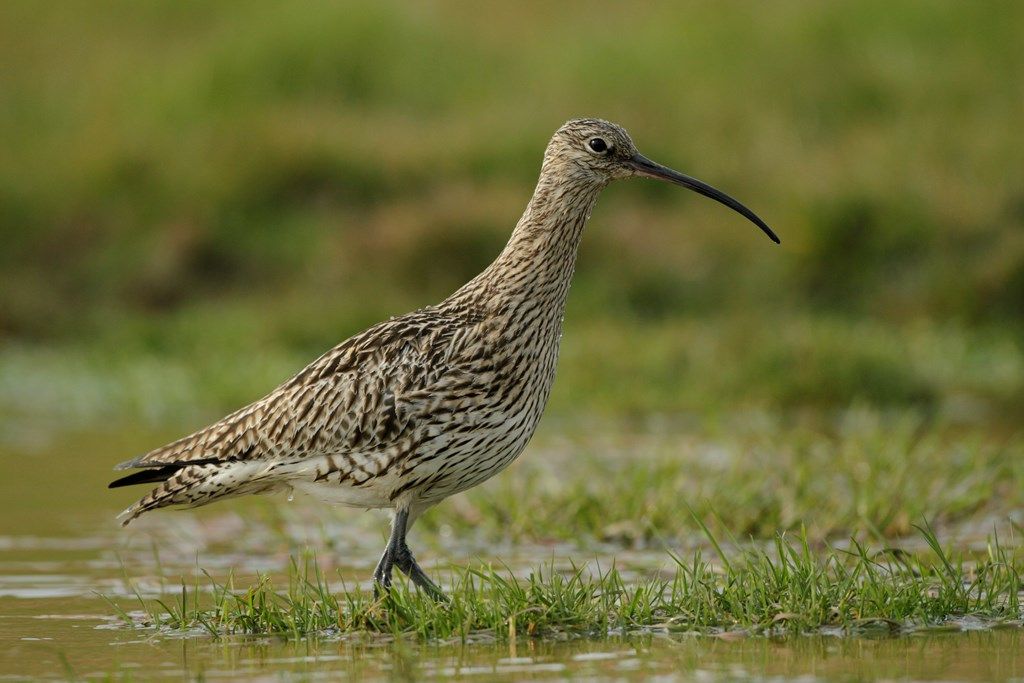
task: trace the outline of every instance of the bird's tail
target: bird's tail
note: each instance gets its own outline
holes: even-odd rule
[[[279,486],[280,482],[268,477],[270,473],[265,463],[202,460],[190,462],[174,463],[159,467],[148,468],[111,482],[109,488],[148,483],[160,484],[117,516],[124,527],[141,515],[151,510],[174,505],[199,506],[217,499],[245,494],[266,492]]]
[[[212,467],[208,464],[195,464],[185,462],[141,470],[111,482],[108,487],[115,488],[139,484],[157,483],[160,484],[117,516],[124,527],[147,511],[171,505],[191,502],[189,492],[197,483],[202,481],[206,472]]]

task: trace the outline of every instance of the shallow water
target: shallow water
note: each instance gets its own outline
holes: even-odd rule
[[[949,627],[897,637],[818,635],[772,639],[762,637],[647,634],[553,641],[520,638],[512,644],[481,635],[468,643],[428,643],[369,636],[327,636],[294,642],[276,638],[229,637],[217,640],[200,633],[186,635],[127,628],[100,594],[113,598],[127,609],[135,608],[125,574],[145,595],[158,595],[163,585],[172,593],[180,577],[190,578],[198,565],[221,577],[234,568],[243,584],[256,572],[283,573],[290,555],[310,545],[318,549],[321,565],[351,586],[364,586],[384,537],[384,524],[376,516],[355,513],[324,517],[297,501],[293,506],[258,500],[240,501],[196,511],[152,515],[126,531],[117,527],[113,517],[136,493],[106,491],[109,465],[171,435],[119,432],[115,435],[77,435],[46,443],[4,445],[0,463],[0,679],[74,678],[319,678],[402,679],[459,677],[480,680],[515,680],[548,678],[696,680],[781,679],[1024,680],[1024,632],[1017,628],[982,629],[967,619]],[[423,549],[427,567],[439,562],[465,563],[499,556],[515,570],[574,555],[571,548],[558,546],[486,548],[443,544]],[[624,571],[650,569],[660,553],[615,552]],[[592,548],[586,558],[611,561]]]

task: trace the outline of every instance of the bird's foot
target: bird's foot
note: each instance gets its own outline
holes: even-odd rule
[[[373,573],[374,583],[374,597],[378,600],[388,593],[390,589],[392,581],[392,573],[395,562],[394,554],[390,545],[385,550]]]
[[[412,580],[415,585],[436,601],[448,603],[448,599],[437,585],[433,583],[415,560],[405,540],[409,514],[409,508],[398,508],[392,523],[392,531],[386,548],[374,572],[374,598],[379,599],[390,591],[392,570],[396,566]]]
[[[394,558],[394,564],[411,579],[414,584],[426,593],[430,597],[436,601],[444,603],[451,601],[444,593],[426,574],[416,561],[407,545],[402,545]]]

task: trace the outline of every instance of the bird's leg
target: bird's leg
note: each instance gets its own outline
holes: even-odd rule
[[[381,589],[386,590],[390,587],[392,570],[394,563],[391,551],[391,547],[389,543],[382,555],[374,571],[373,576],[375,584],[374,588],[375,596],[379,597]]]
[[[375,584],[375,594],[378,598],[382,590],[386,591],[390,588],[392,573],[399,547],[405,543],[404,539],[408,516],[408,509],[397,511],[392,521],[391,533],[386,547],[373,573]]]
[[[390,588],[392,568],[396,566],[412,580],[414,584],[436,600],[447,601],[446,597],[439,587],[430,579],[416,561],[406,542],[406,535],[409,523],[409,508],[401,508],[396,511],[392,524],[391,537],[374,573],[375,585],[375,592],[378,596],[382,590]]]
[[[374,583],[374,593],[376,598],[380,597],[382,593],[387,591],[391,585],[391,576],[394,563],[390,543],[386,548],[373,573]]]

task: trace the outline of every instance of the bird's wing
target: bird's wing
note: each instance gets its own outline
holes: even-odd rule
[[[191,464],[211,464],[220,462],[274,460],[292,463],[312,456],[384,451],[414,429],[417,423],[428,415],[440,422],[451,417],[451,405],[445,404],[445,397],[457,397],[455,409],[487,389],[481,377],[463,369],[453,357],[463,323],[416,312],[373,327],[333,348],[269,395],[188,436],[119,465],[116,469],[180,467]],[[134,481],[124,483],[142,483],[140,472]]]

